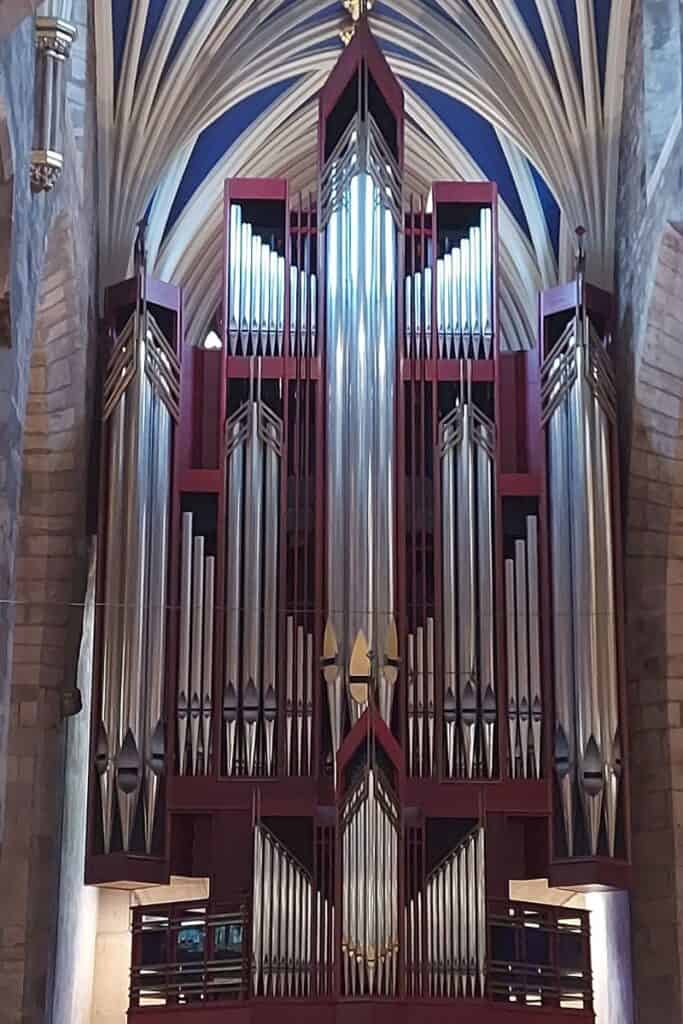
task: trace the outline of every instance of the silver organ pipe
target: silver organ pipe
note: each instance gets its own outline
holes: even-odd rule
[[[205,554],[205,537],[193,534],[193,514],[185,511],[182,523],[180,617],[177,703],[176,708],[177,734],[177,760],[179,773],[197,775],[208,773],[211,744],[211,726],[213,710],[213,677],[215,590],[215,556]]]
[[[290,354],[294,356],[312,356],[317,354],[317,276],[310,269],[310,241],[306,239],[306,268],[291,266],[288,286],[286,280],[286,262],[284,256],[258,235],[251,224],[244,220],[240,203],[231,203],[229,216],[230,232],[228,285],[229,289],[229,350],[231,356],[283,356],[285,333],[288,328]],[[289,290],[290,322],[285,326],[285,301],[287,286]]]
[[[538,541],[538,524],[535,516],[526,516],[527,550],[528,606],[529,652],[529,681],[531,730],[533,753],[533,773],[537,779],[541,777],[541,745],[543,714],[541,683],[540,650],[539,570]]]
[[[312,759],[313,663],[313,635],[305,630],[302,625],[296,626],[294,616],[287,616],[286,628],[286,769],[288,774],[295,775],[310,774]]]
[[[147,357],[148,338],[144,323],[138,314],[136,347],[138,367],[127,388],[124,473],[127,496],[124,518],[127,557],[129,562],[123,575],[123,643],[121,655],[121,703],[118,734],[117,785],[123,849],[129,851],[142,779],[142,720],[144,712],[146,580],[149,550],[147,544],[148,506],[153,497],[150,493],[148,467],[151,452],[149,424],[150,395],[144,370]]]
[[[324,914],[312,915],[312,881],[309,873],[263,824],[259,822],[254,829],[254,865],[252,907],[252,995],[260,996],[300,998],[309,993],[312,969],[311,950],[320,947],[321,930],[326,926]]]
[[[493,612],[493,425],[469,400],[458,404],[441,422],[441,441],[444,631],[444,723],[448,774],[471,778],[476,773],[491,777],[494,769],[496,711],[496,693],[494,673],[495,626]]]
[[[508,739],[511,777],[515,778],[517,773],[519,738],[519,710],[517,688],[517,635],[516,626],[514,561],[510,559],[505,559],[505,587],[506,633],[507,685],[508,697]]]
[[[514,557],[505,560],[506,642],[510,765],[511,777],[541,777],[541,742],[542,708],[540,677],[537,520],[535,516],[526,516],[526,538],[515,540]]]
[[[480,212],[478,224],[471,227],[466,235],[435,261],[436,291],[436,321],[434,333],[437,355],[441,358],[466,359],[490,359],[492,355],[493,312],[493,242],[491,209],[485,206]],[[404,283],[405,315],[405,356],[419,358],[430,357],[432,342],[431,303],[432,285],[432,269],[428,267],[406,277]]]
[[[434,670],[435,648],[434,619],[427,616],[424,627],[418,626],[414,634],[408,634],[408,722],[409,742],[408,753],[410,769],[413,774],[429,776],[433,774],[435,751],[435,675]]]
[[[343,978],[346,996],[393,995],[397,995],[398,934],[398,868],[399,822],[398,806],[382,775],[371,767],[347,798],[341,811],[342,887],[342,932]]]
[[[485,842],[483,828],[477,828],[462,840],[427,877],[425,882],[424,917],[428,994],[435,998],[479,998],[485,995],[486,939]],[[417,934],[422,933],[422,903],[418,894],[410,903],[410,918],[415,917]]]
[[[192,774],[198,774],[200,747],[199,743],[200,737],[202,691],[203,618],[204,614],[204,537],[196,536],[193,541],[192,578],[191,649],[190,692],[190,734],[191,754],[190,761]]]
[[[349,718],[356,721],[366,704],[371,675],[376,675],[381,715],[390,723],[398,657],[394,612],[393,487],[397,236],[400,178],[394,159],[370,115],[366,121],[357,116],[349,125],[323,168],[321,180],[322,222],[325,228],[327,309],[327,487],[328,495],[327,550],[328,612],[323,649],[323,672],[327,684],[331,732],[335,754],[342,735],[343,693],[346,682]]]
[[[542,372],[543,417],[547,438],[555,708],[554,761],[564,819],[568,856],[575,855],[580,842],[575,831],[574,789],[578,791],[588,854],[597,855],[604,830],[608,855],[615,856],[621,759],[619,734],[613,530],[611,499],[613,482],[608,439],[615,420],[615,384],[610,361],[585,309],[580,307],[545,361]],[[584,290],[580,279],[579,294]]]
[[[529,746],[529,693],[528,670],[528,610],[526,564],[526,546],[524,541],[517,540],[515,544],[515,604],[517,635],[517,674],[520,759],[521,777],[527,778]]]
[[[105,378],[103,416],[109,427],[110,453],[107,484],[109,541],[105,554],[105,595],[101,714],[95,751],[95,765],[100,781],[104,851],[110,852],[114,834],[120,834],[123,852],[152,852],[160,777],[165,769],[165,739],[162,711],[166,670],[165,657],[172,426],[178,419],[179,366],[174,351],[149,310],[142,291],[136,309],[123,329],[111,353]],[[143,838],[139,846],[134,834],[142,794]]]
[[[226,429],[227,525],[226,618],[223,705],[227,775],[272,775],[275,769],[275,734],[277,711],[277,664],[279,521],[282,422],[259,397],[247,401],[228,421]]]

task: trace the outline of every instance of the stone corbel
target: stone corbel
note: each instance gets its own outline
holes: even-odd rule
[[[31,186],[34,192],[49,191],[54,187],[63,169],[63,130],[66,84],[65,66],[70,56],[72,43],[76,37],[76,28],[62,19],[51,17],[37,17],[36,22],[36,65],[35,88],[34,136],[30,170]]]

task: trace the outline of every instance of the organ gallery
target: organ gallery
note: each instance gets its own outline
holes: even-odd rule
[[[317,192],[294,195],[285,179],[231,178],[224,183],[223,299],[214,324],[221,347],[186,345],[182,292],[148,274],[143,224],[139,233],[134,276],[107,290],[102,383],[96,634],[86,877],[93,884],[164,884],[173,876],[209,878],[209,899],[188,904],[149,904],[134,911],[130,1021],[223,1021],[235,1013],[342,1021],[369,1005],[367,1019],[457,1020],[510,1021],[594,1019],[586,913],[510,899],[509,881],[547,877],[553,885],[589,890],[627,887],[630,870],[618,472],[611,297],[586,280],[584,235],[577,234],[576,279],[539,296],[539,338],[527,352],[507,352],[500,328],[498,191],[495,182],[434,181],[429,196],[410,194],[405,179],[403,94],[362,17],[319,98]]]

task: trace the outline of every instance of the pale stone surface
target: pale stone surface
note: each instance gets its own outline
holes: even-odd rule
[[[646,186],[656,145],[661,147],[664,128],[652,109],[652,85],[656,83],[657,56],[652,19],[672,14],[668,0],[659,5],[646,0],[648,24],[644,25],[647,67],[643,63],[643,2],[635,0],[627,64],[620,175],[617,250],[619,314],[618,342],[624,476],[624,490],[628,498],[626,543],[627,659],[631,753],[634,883],[632,908],[636,1019],[641,1024],[679,1022],[683,1015],[681,980],[683,953],[677,923],[683,915],[681,898],[683,805],[676,798],[676,789],[683,781],[683,729],[681,725],[681,700],[683,696],[683,552],[681,504],[683,497],[683,384],[683,238],[673,225],[683,221],[683,188],[680,138],[649,201]],[[678,67],[661,68],[661,75],[674,71],[680,77],[680,41],[669,35],[667,45],[678,52]],[[680,88],[670,96],[675,106],[680,106]],[[650,87],[643,84],[646,69]]]
[[[4,454],[0,479],[0,699],[0,824],[6,807],[4,841],[0,830],[0,890],[4,917],[0,925],[0,1021],[34,1023],[47,1019],[55,975],[55,945],[60,867],[65,906],[80,898],[83,857],[67,847],[60,861],[59,839],[63,808],[66,726],[60,716],[60,688],[74,685],[86,569],[85,520],[94,325],[95,263],[94,150],[86,154],[82,144],[83,126],[93,139],[92,74],[69,91],[64,173],[52,195],[32,195],[29,190],[28,163],[33,111],[34,44],[30,20],[0,43],[0,97],[6,110],[15,166],[11,292],[12,347],[0,349],[0,451]],[[92,53],[84,0],[75,0],[75,18],[81,18],[79,45],[82,58]],[[74,993],[76,960],[74,953],[63,962],[60,990],[65,1001]],[[75,104],[80,136],[70,128]],[[10,662],[14,623],[20,628]],[[88,733],[85,716],[77,726]],[[4,916],[6,894],[11,918]]]

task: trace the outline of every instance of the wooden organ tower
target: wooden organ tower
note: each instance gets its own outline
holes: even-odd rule
[[[541,296],[539,345],[523,354],[502,352],[499,323],[497,189],[492,183],[433,182],[430,203],[403,190],[403,95],[363,20],[320,95],[318,194],[291,196],[285,180],[233,179],[225,185],[225,268],[220,349],[185,347],[179,290],[148,277],[141,245],[135,277],[107,292],[108,346],[103,388],[95,686],[86,880],[95,884],[136,887],[183,876],[209,878],[208,901],[152,905],[134,912],[130,1021],[194,1021],[337,1020],[511,1021],[593,1019],[587,917],[582,912],[509,900],[509,881],[543,877],[568,888],[625,887],[629,882],[628,773],[624,712],[619,519],[610,297],[585,284],[580,260],[577,282]]]

